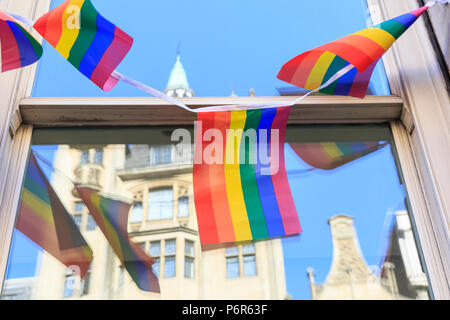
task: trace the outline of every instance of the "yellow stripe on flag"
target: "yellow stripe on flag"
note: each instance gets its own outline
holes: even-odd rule
[[[372,40],[380,45],[385,50],[389,49],[396,40],[390,33],[382,29],[378,28],[368,28],[355,33],[353,34],[356,35],[360,35]]]
[[[101,203],[101,197],[95,193],[91,193],[91,201],[97,210],[103,222],[103,224],[106,230],[105,235],[109,241],[114,251],[117,255],[120,261],[124,261],[123,253],[118,236],[117,231],[105,217],[105,213],[109,208],[102,208]]]
[[[53,213],[49,204],[42,200],[30,191],[29,190],[24,188],[23,190],[22,197],[22,203],[25,205],[33,211],[39,216],[43,219],[50,224],[54,224]]]
[[[242,111],[232,111],[231,114],[230,131],[227,132],[227,136],[225,154],[225,163],[224,167],[225,175],[226,189],[229,205],[232,222],[234,229],[236,241],[252,240],[252,236],[243,194],[240,173],[239,155],[242,136],[246,121],[246,110]]]
[[[67,59],[74,44],[78,36],[80,28],[80,21],[81,9],[85,1],[86,0],[72,0],[67,6],[63,14],[62,21],[62,32],[61,37],[56,47],[56,50]]]
[[[326,73],[334,59],[337,55],[330,52],[324,52],[317,61],[312,70],[308,78],[306,83],[305,88],[310,90],[314,90],[321,86]]]
[[[337,147],[335,143],[321,143],[326,153],[334,160],[343,156],[344,155],[342,151]]]

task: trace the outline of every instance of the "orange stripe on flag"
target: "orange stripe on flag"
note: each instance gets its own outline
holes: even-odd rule
[[[292,79],[291,83],[298,86],[303,87],[305,87],[307,81],[309,76],[317,61],[321,56],[323,53],[323,51],[312,51],[308,52],[306,57],[302,60],[297,69]]]

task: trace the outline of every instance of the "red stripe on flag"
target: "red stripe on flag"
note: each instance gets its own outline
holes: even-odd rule
[[[349,45],[360,50],[366,54],[374,61],[378,60],[385,52],[386,50],[381,46],[377,43],[371,39],[364,36],[358,35],[349,35],[334,42],[336,43]]]
[[[290,83],[303,88],[305,87],[308,79],[314,66],[316,65],[317,61],[323,53],[322,51],[310,51],[306,53],[308,55],[302,61],[299,65]]]
[[[1,43],[2,65],[2,73],[7,71],[17,69],[21,67],[21,62],[19,48],[15,37],[11,29],[6,21],[0,20],[0,39]]]
[[[362,72],[370,66],[375,60],[364,52],[353,46],[344,43],[333,42],[322,46],[314,50],[328,51],[337,55],[343,59],[347,61],[358,69],[358,71]]]
[[[133,38],[127,34],[117,27],[116,26],[114,40],[105,52],[103,56],[94,70],[91,76],[91,81],[92,81],[105,91],[111,91],[117,83],[118,79],[110,75],[114,72],[117,67],[122,61],[125,57],[131,48],[133,43]]]
[[[349,96],[358,97],[358,98],[362,98],[366,95],[370,80],[375,67],[379,60],[379,59],[374,62],[362,73],[358,72],[355,77],[353,81],[352,87],[349,93]]]
[[[291,83],[292,79],[294,76],[301,63],[308,55],[308,53],[304,53],[304,54],[299,55],[296,57],[287,62],[282,68],[277,76],[277,78],[281,80],[286,82]]]
[[[62,21],[63,15],[67,7],[71,0],[67,0],[66,2],[43,16],[37,20],[33,27],[35,29],[36,29],[41,36],[54,47],[56,47],[61,37],[62,33]]]
[[[203,160],[203,153],[206,145],[203,141],[203,132],[214,127],[214,113],[199,113],[196,135],[195,152],[195,162],[193,168],[193,173],[194,199],[195,203],[200,236],[202,245],[209,244],[214,244],[219,242],[217,227],[214,214],[214,209],[212,204],[211,187],[209,173],[209,165],[205,164]]]
[[[82,247],[65,250],[60,250],[55,226],[51,224],[36,213],[33,208],[29,207],[22,202],[19,209],[19,215],[15,228],[21,232],[40,247],[62,263],[68,267],[74,265],[78,265],[80,269],[80,277],[83,278],[87,273],[91,261],[91,257],[87,256]]]

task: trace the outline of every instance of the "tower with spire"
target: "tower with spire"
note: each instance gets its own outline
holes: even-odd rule
[[[163,92],[169,96],[181,98],[185,97],[189,98],[194,96],[194,92],[189,86],[187,78],[186,72],[182,63],[181,62],[181,56],[180,43],[177,50],[177,55],[175,64],[171,72],[167,86]]]

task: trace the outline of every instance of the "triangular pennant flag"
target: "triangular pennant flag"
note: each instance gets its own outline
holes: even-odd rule
[[[41,58],[43,51],[41,44],[29,33],[11,16],[0,10],[0,43],[1,51],[0,70],[3,72],[20,68],[30,65],[36,62]]]
[[[102,196],[95,190],[85,187],[75,187],[78,193],[111,246],[113,250],[133,280],[140,289],[146,291],[159,293],[160,289],[158,280],[152,269],[154,261],[151,257],[146,254],[142,248],[130,239],[127,231],[128,225],[128,216],[131,208],[130,204]]]
[[[84,239],[74,221],[66,210],[42,171],[37,162],[35,157],[31,155],[25,179],[16,227],[21,232],[47,252],[57,259],[66,266],[78,266],[80,270],[80,275],[82,278],[86,275],[93,257],[92,251]]]
[[[367,90],[372,73],[377,63],[382,56],[403,33],[430,7],[424,7],[369,28],[360,31],[302,54],[289,61],[283,66],[278,75],[279,79],[305,89],[314,90],[325,84],[328,80],[340,70],[349,65],[354,66],[346,74],[319,91],[324,94],[351,96],[362,98],[366,95]]]
[[[299,157],[308,164],[315,168],[326,170],[332,170],[351,162],[380,149],[387,145],[379,142],[322,142],[318,143],[291,143],[289,144]]]
[[[134,39],[100,15],[93,6],[90,0],[68,0],[43,16],[35,23],[34,28],[65,58],[78,70],[98,86],[105,91],[111,91],[120,79],[111,75],[127,54],[131,48]]]
[[[284,157],[284,144],[286,128],[290,107],[254,110],[206,112],[198,113],[198,122],[196,131],[195,154],[193,173],[194,196],[201,243],[204,250],[217,247],[218,244],[236,244],[245,242],[299,234],[301,230],[298,215],[287,179]]]

